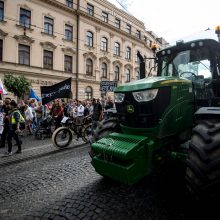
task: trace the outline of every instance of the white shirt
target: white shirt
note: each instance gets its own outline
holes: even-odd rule
[[[25,119],[28,120],[32,120],[34,116],[33,115],[32,110],[29,106],[25,111]]]
[[[77,117],[82,116],[84,116],[84,106],[82,104],[78,106],[77,109]]]

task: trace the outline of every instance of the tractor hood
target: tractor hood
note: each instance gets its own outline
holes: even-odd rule
[[[124,92],[137,91],[149,89],[153,88],[157,88],[167,86],[169,86],[180,83],[189,84],[191,83],[191,81],[181,77],[150,77],[139,80],[131,82],[117,87],[114,92]]]

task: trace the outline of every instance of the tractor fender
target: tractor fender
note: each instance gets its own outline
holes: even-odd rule
[[[201,107],[203,108],[199,108],[195,113],[196,120],[197,119],[209,118],[216,117],[216,115],[220,115],[220,107]]]

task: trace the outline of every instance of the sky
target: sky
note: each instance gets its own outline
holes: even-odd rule
[[[162,37],[170,43],[172,44],[178,40],[191,38],[191,37],[203,35],[205,30],[209,28],[212,30],[207,32],[213,34],[216,26],[220,25],[220,4],[219,0],[183,0],[181,1],[175,0],[123,0],[127,3],[127,11],[140,20],[144,23],[147,30],[152,31],[159,37]],[[122,0],[107,0],[120,8],[122,7],[116,1],[124,1]]]

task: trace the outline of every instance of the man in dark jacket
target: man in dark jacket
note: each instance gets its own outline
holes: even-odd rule
[[[18,147],[18,150],[14,153],[21,153],[21,141],[19,139],[20,128],[19,128],[22,116],[21,115],[21,114],[17,108],[17,103],[13,100],[12,100],[9,105],[9,106],[11,110],[9,114],[9,131],[7,139],[8,143],[8,151],[7,153],[8,155],[12,155],[12,138],[14,138]]]
[[[101,103],[94,98],[93,97],[92,103],[93,107],[92,120],[92,134],[94,130],[98,125],[100,120],[101,121],[103,117],[103,109]]]

